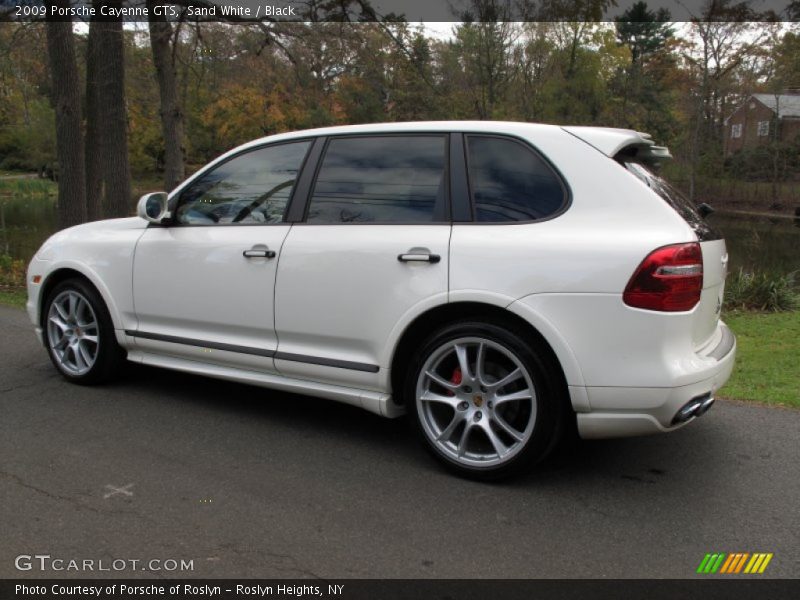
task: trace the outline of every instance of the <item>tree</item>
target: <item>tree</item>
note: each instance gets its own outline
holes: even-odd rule
[[[662,8],[657,11],[650,11],[644,1],[639,1],[614,20],[619,43],[628,47],[631,52],[631,63],[635,66],[641,66],[648,56],[662,49],[673,34],[673,30],[669,25],[670,14],[668,10]]]
[[[52,83],[52,98],[56,115],[56,140],[58,164],[58,223],[60,228],[72,226],[86,221],[87,216],[84,162],[84,144],[81,126],[81,107],[78,70],[76,61],[72,25],[69,21],[56,21],[48,11],[47,24],[47,50]],[[70,3],[63,1],[56,4],[66,6]]]
[[[785,87],[800,88],[800,33],[787,32],[774,50],[775,64],[775,77],[780,80]],[[798,3],[798,17],[800,17],[800,0]]]
[[[105,144],[103,162],[104,204],[104,216],[109,217],[120,217],[129,216],[131,212],[131,188],[128,149],[126,104],[125,95],[123,20],[119,18],[98,23],[101,29],[98,41],[104,61],[108,68],[102,69],[98,74],[98,103],[96,115],[88,115],[89,120],[103,114],[102,121],[105,126]],[[113,0],[110,4],[118,8],[122,6],[121,0]]]
[[[689,96],[691,103],[691,133],[689,141],[689,197],[694,198],[699,170],[718,171],[722,169],[722,138],[723,120],[733,105],[736,71],[758,48],[767,36],[767,31],[753,20],[756,16],[745,2],[735,3],[731,0],[708,0],[702,15],[692,22],[693,45],[684,57],[694,81]]]
[[[172,26],[164,16],[157,16],[155,8],[158,0],[147,0],[150,39],[153,58],[158,83],[160,102],[160,117],[164,141],[164,187],[167,192],[173,190],[185,177],[184,117],[178,93],[176,71],[171,41],[173,34]]]
[[[97,40],[100,35],[100,23],[95,19],[90,23],[87,43],[86,56],[86,147],[85,159],[87,216],[88,220],[98,220],[104,217],[103,202],[103,158],[105,154],[105,137],[103,119],[105,112],[102,108],[98,82],[100,71],[110,68],[105,58],[102,54],[101,41]],[[94,0],[93,7],[99,12],[100,4],[99,0]]]
[[[461,17],[464,23],[456,28],[455,33],[456,40],[455,47],[461,56],[462,74],[465,82],[461,92],[471,94],[474,107],[474,116],[480,119],[490,119],[498,116],[497,109],[505,94],[506,86],[511,74],[510,55],[509,50],[516,40],[516,29],[510,21],[512,9],[510,0],[471,0],[470,8],[462,13]]]
[[[628,49],[630,53],[630,61],[620,78],[622,83],[618,87],[618,92],[621,97],[620,110],[620,122],[627,127],[642,128],[661,136],[665,135],[663,119],[667,93],[663,84],[665,73],[669,66],[669,61],[664,60],[668,54],[667,45],[673,35],[673,30],[669,23],[670,15],[668,10],[662,8],[657,11],[650,11],[645,2],[639,1],[614,20],[616,36],[619,45]]]

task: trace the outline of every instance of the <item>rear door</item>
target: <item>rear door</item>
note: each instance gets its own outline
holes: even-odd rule
[[[450,227],[447,134],[400,134],[332,137],[327,141],[303,216],[287,236],[278,269],[275,300],[276,329],[279,342],[275,365],[284,375],[379,390],[384,386],[387,366],[383,353],[391,333],[404,316],[426,306],[447,302]]]

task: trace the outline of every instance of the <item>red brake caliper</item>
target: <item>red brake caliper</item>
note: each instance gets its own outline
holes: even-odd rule
[[[460,367],[456,367],[453,371],[449,381],[455,385],[460,385],[462,381],[462,373]],[[454,392],[447,390],[447,396],[455,396]]]

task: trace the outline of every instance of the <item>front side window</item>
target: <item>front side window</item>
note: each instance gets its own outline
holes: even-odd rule
[[[742,134],[742,124],[735,124],[731,126],[731,138],[740,138]]]
[[[565,190],[558,176],[545,161],[524,144],[511,139],[481,136],[468,136],[468,167],[476,221],[493,222],[532,221],[552,216],[564,206],[566,198]]]
[[[758,136],[763,137],[769,135],[769,124],[770,124],[768,120],[764,121],[759,121],[758,126],[757,133],[758,131]]]
[[[242,224],[265,224],[281,222],[293,189],[294,183],[310,145],[310,141],[305,141],[264,147],[241,154],[216,167],[193,182],[181,193],[176,210],[177,223],[187,225]]]
[[[329,142],[317,176],[307,215],[307,223],[412,223],[444,221],[447,217],[446,137],[439,135],[389,136],[334,138]]]

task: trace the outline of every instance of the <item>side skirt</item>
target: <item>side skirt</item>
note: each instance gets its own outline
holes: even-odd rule
[[[359,407],[384,417],[393,418],[401,416],[405,411],[392,402],[390,394],[363,390],[304,380],[288,378],[275,374],[269,374],[204,363],[181,358],[150,353],[131,348],[128,352],[128,360],[137,363],[252,385],[328,399]]]

